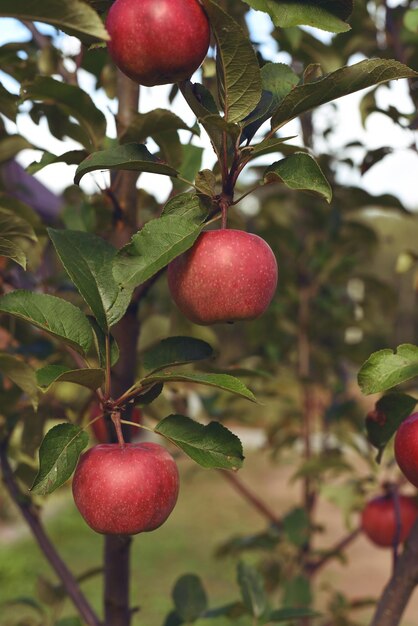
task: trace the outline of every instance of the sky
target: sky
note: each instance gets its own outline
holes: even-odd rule
[[[359,139],[372,149],[387,145],[394,147],[394,152],[372,168],[362,178],[358,172],[346,166],[340,166],[337,177],[342,184],[359,185],[374,194],[392,193],[398,196],[410,210],[418,210],[418,196],[415,183],[415,173],[418,169],[418,154],[407,148],[415,139],[415,133],[402,130],[383,114],[375,113],[368,118],[365,130],[361,124],[358,104],[365,92],[359,92],[338,100],[336,108],[326,104],[316,111],[315,116],[316,128],[320,131],[326,128],[331,117],[335,123],[336,131],[324,141],[318,132],[314,148],[317,155],[330,146],[338,155],[352,157],[359,162],[362,153],[355,149],[348,151],[343,147],[346,143]],[[18,116],[17,131],[26,137],[35,145],[57,154],[80,146],[67,139],[65,144],[53,138],[48,132],[46,122],[42,122],[40,126],[34,125],[27,114],[23,113]],[[196,119],[180,95],[170,106],[167,99],[170,86],[148,88],[141,87],[140,108],[142,113],[157,107],[169,108],[192,126]],[[275,62],[288,62],[288,54],[278,52],[269,37],[272,27],[269,17],[261,12],[249,11],[249,24],[253,39],[259,42],[264,57]],[[378,92],[378,104],[383,107],[392,104],[407,112],[412,112],[412,104],[408,96],[406,80],[391,82],[391,87],[382,87]],[[59,164],[47,167],[35,176],[57,194],[72,182],[75,167]],[[81,72],[80,84],[94,99],[96,104],[104,113],[108,121],[108,135],[115,136],[114,114],[116,103],[108,100],[102,91],[95,94],[92,80],[86,72]],[[30,35],[26,28],[15,20],[1,19],[0,45],[19,39],[28,39]],[[166,198],[171,188],[170,181],[160,176],[156,185],[156,175],[144,174],[140,178],[141,186],[155,194],[161,202]],[[81,184],[86,192],[97,191],[97,184],[102,187],[106,184],[108,174],[99,172],[85,176]],[[203,130],[201,139],[195,138],[193,142],[206,148],[202,167],[212,167],[214,160],[213,152]],[[25,150],[19,154],[18,160],[24,167],[41,158],[41,151]],[[78,40],[61,34],[60,43],[66,53],[77,51]],[[285,126],[284,136],[299,135],[299,123],[295,121]],[[0,79],[7,88],[17,93],[18,84],[0,72]],[[331,35],[315,29],[315,35],[328,40]],[[180,130],[181,135],[187,142],[191,134]],[[16,127],[11,122],[8,126],[9,132],[16,132]],[[39,25],[46,33],[49,27]],[[270,164],[272,156],[269,160],[258,161]],[[291,143],[301,143],[299,137]],[[152,151],[153,145],[152,141],[147,144]]]

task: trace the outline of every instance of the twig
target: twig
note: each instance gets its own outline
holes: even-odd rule
[[[337,556],[345,549],[360,535],[361,529],[357,528],[342,539],[338,543],[319,559],[315,562],[308,563],[305,568],[308,575],[312,576],[314,575],[327,564],[329,560]]]
[[[253,492],[241,481],[235,473],[224,470],[218,470],[221,475],[233,486],[235,490],[241,494],[246,500],[250,502],[255,509],[265,518],[270,522],[278,527],[281,527],[282,523],[280,518]]]
[[[75,578],[57,552],[54,546],[47,535],[41,523],[37,512],[29,498],[26,498],[19,489],[15,481],[12,469],[9,463],[7,455],[7,441],[3,441],[0,445],[0,462],[5,486],[12,499],[21,512],[37,542],[42,552],[56,573],[68,595],[71,599],[81,616],[88,626],[101,626],[101,622],[93,610],[88,601],[80,589],[78,584]]]

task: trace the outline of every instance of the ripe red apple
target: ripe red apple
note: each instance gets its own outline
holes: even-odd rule
[[[90,425],[96,439],[99,443],[109,443],[109,434],[106,422],[106,418],[102,417]],[[137,424],[142,424],[142,412],[139,408],[134,408],[129,421],[131,421]],[[98,404],[95,404],[91,410],[89,420],[93,419],[102,413],[102,410]],[[131,437],[137,437],[142,430],[133,426],[129,426]],[[114,428],[113,422],[111,428]],[[124,419],[123,414],[121,419]]]
[[[122,447],[118,444],[108,444],[96,445],[82,455],[75,472],[72,486],[75,503],[81,514],[89,526],[98,533],[130,535],[154,530],[164,523],[172,511],[176,503],[179,489],[179,478],[176,463],[167,450],[157,443],[130,443]]]
[[[405,420],[401,424],[396,434],[395,441],[395,458],[401,470],[407,479],[418,488],[418,412],[412,414]]]
[[[251,320],[260,316],[266,310],[272,299],[277,286],[278,272],[276,259],[269,245],[259,236],[238,230],[228,229],[203,232],[191,248],[168,265],[168,285],[173,299],[182,313],[193,322],[204,326],[218,322],[229,322],[241,320]]]
[[[361,525],[362,529],[370,540],[375,544],[382,547],[391,547],[395,539],[397,529],[396,526],[396,514],[393,496],[388,495],[375,498],[367,503],[362,513]],[[402,543],[406,540],[418,516],[418,504],[415,498],[406,496],[399,495],[399,502],[400,516],[401,524],[399,542]]]
[[[187,79],[196,71],[203,61],[208,51],[210,40],[210,28],[208,19],[198,0],[116,0],[110,8],[106,22],[106,26],[111,38],[108,44],[109,53],[120,70],[134,81],[142,85],[151,86],[172,83]]]

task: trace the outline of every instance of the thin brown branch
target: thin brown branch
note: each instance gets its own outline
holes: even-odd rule
[[[271,523],[279,527],[282,525],[281,519],[252,491],[243,483],[235,473],[224,470],[217,470],[233,487],[240,494],[265,518]]]
[[[332,559],[339,556],[359,535],[362,529],[357,528],[342,539],[333,547],[328,551],[319,559],[315,562],[308,563],[306,566],[306,571],[309,576],[313,576],[319,571]]]
[[[19,509],[30,529],[43,554],[52,567],[85,623],[89,626],[101,626],[101,622],[90,605],[87,599],[82,592],[75,578],[57,552],[54,546],[47,535],[42,525],[37,511],[33,506],[31,500],[21,492],[14,478],[13,472],[7,456],[7,442],[3,441],[0,445],[0,463],[2,471],[3,481],[8,492],[15,504]]]

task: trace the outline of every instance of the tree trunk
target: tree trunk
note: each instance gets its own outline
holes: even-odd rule
[[[104,598],[106,626],[130,626],[132,614],[129,599],[130,575],[130,548],[132,540],[129,536],[105,536],[105,546],[104,550],[105,570]],[[112,397],[117,397],[133,384],[136,370],[136,350],[139,333],[139,324],[137,318],[138,303],[132,303],[123,319],[113,328],[112,333],[118,343],[121,355],[119,361],[112,371]],[[133,172],[120,172],[112,179],[112,191],[120,209],[119,220],[111,242],[118,247],[128,242],[136,229],[136,182],[139,174]],[[133,114],[138,110],[139,86],[118,72],[118,91],[119,105],[117,121],[118,137],[122,134],[129,124]],[[124,427],[123,431],[126,440],[129,441],[129,428]],[[123,417],[130,418],[128,409]]]

